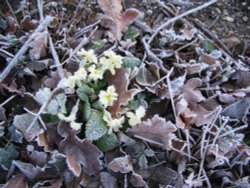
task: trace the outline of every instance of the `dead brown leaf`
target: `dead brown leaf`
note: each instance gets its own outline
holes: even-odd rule
[[[90,175],[95,175],[99,174],[101,169],[102,169],[101,162],[99,158],[102,157],[102,152],[94,145],[89,141],[85,139],[84,140],[80,140],[75,134],[70,127],[70,126],[64,123],[60,123],[58,126],[58,133],[65,139],[61,141],[61,142],[59,146],[59,151],[66,155],[67,164],[69,168],[73,173],[74,175],[79,177],[82,171],[87,174]]]
[[[122,68],[116,70],[116,74],[114,75],[113,75],[109,73],[106,78],[107,78],[107,80],[110,85],[114,85],[118,94],[118,98],[110,108],[109,106],[109,110],[114,117],[118,116],[118,114],[122,114],[126,112],[126,109],[122,108],[122,105],[127,105],[127,104],[135,95],[141,91],[142,90],[136,89],[132,89],[128,90],[128,87],[130,82],[129,77],[129,73],[128,69]]]
[[[21,175],[17,175],[17,176],[12,177],[9,181],[4,184],[2,188],[15,188],[13,187],[18,188],[25,188],[27,187],[27,183],[24,178],[25,177]]]
[[[152,141],[151,143],[155,143],[162,147],[162,148],[167,150],[171,150],[172,146],[172,140],[176,138],[175,134],[174,133],[177,129],[174,124],[169,121],[165,122],[167,121],[165,119],[160,117],[157,115],[155,115],[152,119],[148,119],[148,120],[141,123],[140,125],[132,127],[128,132],[131,135],[135,136],[139,136],[148,140],[149,142]]]
[[[131,172],[132,170],[133,172],[132,160],[130,156],[127,155],[123,157],[119,157],[114,159],[108,164],[108,168],[114,172],[127,173]]]
[[[98,0],[98,2],[100,6],[104,13],[105,14],[100,14],[98,15],[98,19],[100,19],[103,26],[108,28],[110,31],[108,34],[111,40],[121,40],[122,36],[122,33],[126,31],[127,27],[136,20],[139,14],[139,11],[135,9],[131,8],[132,9],[127,9],[123,14],[122,11],[122,1],[120,0]]]
[[[48,34],[45,30],[44,32],[38,34],[38,35],[35,39],[35,40],[31,42],[30,46],[31,48],[29,52],[30,56],[31,59],[36,60],[37,60],[41,58],[46,56],[46,49],[48,45]]]

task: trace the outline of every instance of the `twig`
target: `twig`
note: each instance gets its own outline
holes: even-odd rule
[[[167,70],[163,65],[163,64],[162,60],[157,57],[150,49],[149,45],[146,41],[145,37],[143,37],[142,41],[147,54],[148,54],[148,57],[153,60],[157,62],[159,66],[162,70],[162,71],[167,72]],[[146,57],[145,54],[143,59],[145,60],[144,58]]]
[[[203,4],[186,12],[175,17],[169,20],[158,28],[153,34],[149,40],[148,39],[148,44],[150,44],[159,32],[166,27],[172,23],[176,22],[178,20],[191,14],[201,10],[215,3],[216,2],[218,1],[216,0],[210,0],[212,1]]]
[[[7,99],[2,103],[1,102],[0,107],[2,107],[9,102],[18,95],[13,95]]]
[[[48,34],[50,49],[54,60],[57,68],[58,70],[59,76],[61,79],[65,77],[65,75],[61,64],[59,60],[59,58],[56,51],[51,37],[50,34]]]
[[[0,82],[4,80],[8,75],[11,70],[18,62],[21,57],[27,50],[31,41],[37,37],[37,34],[47,27],[48,24],[52,21],[52,17],[48,16],[46,16],[45,20],[41,23],[39,25],[35,31],[32,34],[29,38],[24,44],[15,56],[9,63],[8,65],[1,74],[0,77]]]

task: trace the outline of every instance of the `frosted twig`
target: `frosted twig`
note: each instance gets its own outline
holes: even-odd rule
[[[224,137],[233,133],[240,130],[244,129],[248,127],[247,123],[246,125],[241,126],[232,130],[225,133],[219,136],[218,138]]]
[[[203,4],[190,10],[179,15],[171,19],[170,19],[165,23],[158,28],[153,34],[148,41],[148,44],[150,44],[159,32],[166,27],[172,23],[176,22],[178,20],[191,14],[201,10],[215,3],[216,2],[218,1],[216,0],[210,0],[212,1]]]
[[[48,24],[52,21],[52,17],[48,16],[47,15],[43,22],[41,22],[37,28],[31,35],[27,41],[26,41],[18,52],[14,57],[9,63],[8,65],[0,75],[0,82],[4,80],[8,75],[12,68],[17,64],[19,60],[22,56],[27,50],[31,41],[37,37],[37,34],[47,27]]]
[[[51,37],[49,33],[48,39],[49,37],[49,43],[51,52],[57,68],[58,70],[59,76],[61,79],[65,77],[63,69],[61,64],[59,60],[59,58],[56,51]]]

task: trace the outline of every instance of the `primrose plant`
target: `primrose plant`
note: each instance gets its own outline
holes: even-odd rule
[[[100,58],[97,57],[93,50],[88,51],[81,49],[77,54],[81,60],[78,70],[77,70],[69,76],[61,79],[57,85],[57,89],[62,89],[64,92],[53,98],[50,101],[45,113],[56,115],[59,120],[67,122],[70,126],[70,127],[76,131],[85,130],[86,137],[91,140],[97,140],[104,136],[111,135],[127,126],[135,126],[141,123],[141,119],[145,116],[146,110],[141,104],[136,109],[128,110],[123,114],[114,115],[109,110],[119,98],[119,93],[114,85],[109,85],[105,78],[105,74],[115,75],[118,69],[124,69],[129,67],[123,66],[123,57],[110,50],[104,52]],[[40,100],[40,104],[44,103],[46,97],[48,101],[52,94],[49,88],[40,89],[36,94],[36,98]],[[66,103],[68,99],[77,95],[78,99],[74,98],[75,104],[70,111],[66,107]],[[56,105],[56,110],[51,110],[51,102],[53,102],[54,109]]]

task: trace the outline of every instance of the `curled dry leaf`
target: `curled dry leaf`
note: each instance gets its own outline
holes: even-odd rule
[[[12,177],[4,184],[2,188],[15,188],[13,187],[20,188],[25,188],[27,187],[27,183],[24,178],[25,178],[25,177],[21,175],[17,175],[17,176]]]
[[[141,123],[140,125],[132,127],[128,132],[130,135],[137,136],[141,137],[153,144],[157,144],[155,145],[167,150],[171,150],[172,146],[172,140],[176,138],[176,137],[174,133],[177,129],[174,124],[169,121],[165,122],[167,121],[163,118],[162,118],[157,115],[155,115],[152,119],[148,119],[148,120]]]
[[[41,58],[46,56],[46,50],[48,42],[48,34],[45,30],[44,32],[38,34],[38,36],[34,39],[35,40],[31,42],[30,47],[31,47],[30,52],[30,58],[36,60],[37,60]]]
[[[143,179],[142,176],[134,172],[130,175],[129,179],[132,184],[136,187],[141,187],[148,188],[147,184],[146,183]]]
[[[130,100],[132,100],[135,95],[141,91],[142,90],[136,89],[132,89],[128,90],[128,87],[130,82],[129,77],[129,73],[128,69],[122,68],[117,70],[115,75],[111,75],[110,72],[107,76],[107,80],[110,85],[114,85],[115,88],[118,95],[118,98],[113,104],[109,109],[110,113],[114,116],[118,116],[118,114],[122,114],[126,112],[126,109],[122,108],[122,105],[127,105]]]
[[[130,156],[127,155],[123,157],[119,157],[114,159],[108,164],[108,168],[114,172],[127,173],[128,173],[133,171],[132,160]]]
[[[72,171],[74,175],[79,177],[82,171],[82,170],[88,175],[95,175],[99,174],[100,170],[102,169],[101,162],[99,158],[102,157],[102,152],[94,145],[89,141],[85,139],[84,140],[80,140],[71,129],[70,126],[64,123],[60,123],[58,126],[58,133],[65,139],[61,141],[61,142],[59,146],[59,151],[66,155],[66,159],[68,167]]]
[[[122,33],[126,31],[127,27],[134,22],[137,18],[139,14],[139,11],[135,9],[131,8],[132,9],[127,9],[123,14],[122,11],[122,4],[121,0],[98,0],[98,2],[100,6],[104,13],[104,14],[105,15],[101,14],[97,18],[101,20],[101,24],[105,27],[107,27],[110,31],[108,34],[111,40],[121,40],[122,36]]]

